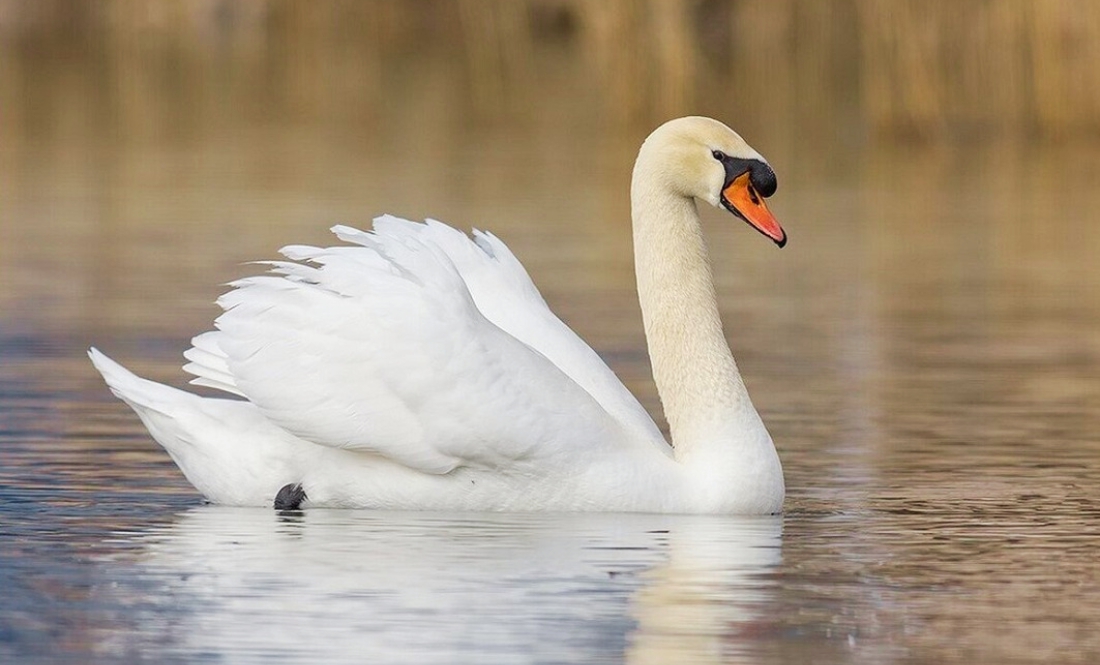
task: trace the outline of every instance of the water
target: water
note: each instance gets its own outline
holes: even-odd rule
[[[901,147],[877,143],[849,130],[860,121],[833,107],[816,118],[770,114],[720,94],[738,87],[714,72],[696,78],[697,103],[675,112],[702,111],[731,121],[774,163],[781,186],[771,205],[792,239],[782,251],[720,212],[704,214],[728,336],[757,405],[777,442],[790,490],[784,516],[758,519],[630,515],[484,515],[310,511],[299,516],[205,506],[126,408],[111,397],[82,354],[93,343],[148,377],[183,386],[180,355],[191,335],[208,329],[222,285],[286,243],[328,243],[326,227],[388,212],[492,229],[522,258],[554,309],[595,347],[661,422],[633,291],[626,191],[633,154],[652,121],[620,122],[575,50],[558,42],[527,44],[539,83],[536,94],[503,86],[500,109],[464,85],[467,67],[442,41],[408,52],[388,41],[364,80],[327,40],[308,47],[330,77],[318,83],[254,44],[197,53],[115,42],[93,33],[83,41],[2,42],[0,148],[0,656],[2,662],[548,662],[1091,663],[1100,658],[1100,439],[1100,232],[1099,155],[1087,146],[1020,144]],[[154,49],[147,60],[119,56],[125,48]]]

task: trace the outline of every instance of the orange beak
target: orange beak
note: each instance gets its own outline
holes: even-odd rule
[[[787,239],[786,234],[778,222],[766,206],[763,199],[751,184],[750,173],[747,172],[735,178],[722,192],[722,202],[725,207],[771,239],[780,247],[785,246]]]

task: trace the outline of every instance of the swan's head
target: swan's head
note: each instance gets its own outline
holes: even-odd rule
[[[773,170],[764,158],[752,148],[735,132],[720,122],[706,117],[684,117],[667,122],[656,129],[643,143],[636,168],[646,165],[658,169],[666,187],[679,194],[703,200],[716,207],[725,208],[783,247],[787,240],[785,232],[763,201],[777,190],[777,181]]]

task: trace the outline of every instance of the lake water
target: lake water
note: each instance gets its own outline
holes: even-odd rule
[[[632,156],[653,122],[620,120],[592,90],[600,84],[554,43],[537,47],[538,92],[504,96],[509,110],[494,112],[466,83],[446,49],[412,55],[389,44],[364,93],[346,69],[318,82],[293,67],[255,70],[256,50],[125,59],[95,36],[43,50],[7,41],[0,73],[0,498],[0,661],[7,663],[253,662],[504,663],[1093,663],[1100,655],[1100,317],[1100,153],[1086,146],[1029,144],[902,147],[879,144],[838,120],[836,132],[746,109],[697,84],[698,109],[734,124],[773,163],[781,186],[771,205],[791,237],[782,251],[722,212],[704,215],[729,341],[784,462],[789,496],[783,516],[754,519],[639,515],[495,515],[313,510],[294,515],[204,505],[127,408],[112,398],[83,355],[92,343],[144,375],[182,387],[181,354],[192,335],[208,329],[222,285],[288,243],[325,243],[335,222],[363,226],[383,211],[491,229],[522,258],[553,308],[596,348],[662,424],[633,291],[627,191]],[[328,65],[337,56],[315,43],[309,52]]]

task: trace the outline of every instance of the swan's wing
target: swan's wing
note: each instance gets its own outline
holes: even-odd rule
[[[672,451],[646,411],[596,353],[549,309],[522,265],[505,244],[493,235],[475,230],[472,237],[435,220],[417,223],[390,216],[375,219],[374,232],[369,233],[342,226],[333,229],[340,238],[387,257],[386,247],[429,246],[446,256],[465,284],[466,290],[483,316],[502,330],[543,355],[595,399],[622,427],[628,440],[642,447],[654,448],[668,456]],[[211,332],[196,337],[186,356],[191,362],[184,368],[197,376],[192,382],[241,395],[218,342],[221,333]],[[362,249],[344,248],[361,256]]]
[[[368,234],[343,227],[335,229],[342,240],[359,244],[389,243],[409,238],[434,247],[445,253],[459,273],[478,309],[489,321],[547,358],[590,394],[625,430],[629,439],[641,446],[655,448],[669,456],[671,449],[644,408],[596,353],[551,311],[521,263],[504,243],[491,233],[474,230],[473,237],[435,220],[417,223],[390,216],[385,216],[374,220],[374,234]]]
[[[287,247],[282,251],[291,261],[273,263],[273,274],[241,279],[218,303],[227,310],[217,321],[218,331],[196,338],[189,367],[204,382],[247,397],[273,422],[301,438],[327,446],[374,452],[416,469],[441,474],[460,466],[522,469],[526,463],[545,464],[546,458],[560,457],[559,464],[568,466],[579,453],[588,458],[602,448],[631,445],[620,424],[587,392],[545,356],[498,327],[480,312],[453,260],[438,245],[412,235],[366,234],[339,226],[337,233],[360,247]]]

